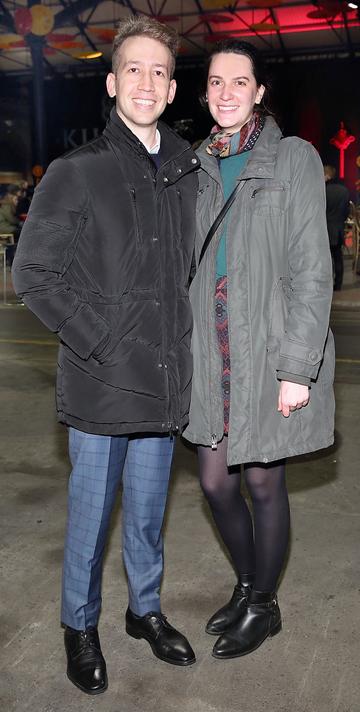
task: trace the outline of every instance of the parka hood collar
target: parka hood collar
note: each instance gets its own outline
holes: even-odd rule
[[[241,180],[245,180],[251,178],[272,178],[274,174],[276,158],[278,150],[279,142],[282,137],[282,132],[272,117],[268,116],[266,118],[264,127],[254,147],[250,152],[250,156],[245,168],[241,174]],[[198,149],[197,153],[201,161],[201,167],[207,172],[216,180],[221,183],[220,173],[217,158],[207,153],[206,148],[209,142],[208,137]]]
[[[158,121],[157,127],[161,137],[161,143],[160,148],[164,163],[169,163],[173,165],[168,170],[173,174],[169,181],[173,182],[185,173],[192,171],[200,166],[200,161],[188,142],[183,139],[174,131],[168,127],[165,123]],[[106,138],[115,143],[122,149],[125,143],[129,149],[136,152],[139,156],[149,155],[144,145],[133,132],[129,129],[116,112],[116,108],[114,106],[111,111],[110,116],[103,133]]]

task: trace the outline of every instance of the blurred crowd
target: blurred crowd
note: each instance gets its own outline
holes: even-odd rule
[[[20,233],[29,209],[34,189],[25,179],[20,185],[7,185],[0,195],[0,238],[2,243],[6,245],[6,259],[8,266],[12,263]]]

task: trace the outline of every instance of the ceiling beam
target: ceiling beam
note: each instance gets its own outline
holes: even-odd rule
[[[82,22],[78,16],[77,12],[74,12],[73,19],[74,24],[78,27],[80,34],[83,37],[94,52],[99,52],[98,48],[86,31],[87,24]],[[64,0],[60,0],[61,3],[65,10],[70,7],[74,8],[78,3],[71,4],[66,2]],[[104,67],[104,68],[108,69],[108,64],[101,54],[100,61]]]
[[[102,0],[77,0],[69,5],[65,5],[63,2],[64,9],[55,15],[54,22],[54,29],[65,26],[70,25],[72,20],[78,15],[87,10],[98,6]]]
[[[351,58],[354,58],[354,50],[351,37],[347,19],[347,15],[345,10],[343,7],[342,12],[342,14],[344,22],[344,26],[347,39],[348,48],[349,50],[349,54]]]
[[[204,18],[207,29],[210,34],[213,34],[213,31],[211,25],[206,19],[206,11],[203,9],[199,0],[194,0],[196,6],[198,10],[200,15]]]
[[[289,59],[287,52],[281,33],[279,29],[277,29],[276,32],[278,38],[284,61],[288,61]],[[277,23],[278,25],[276,16],[273,8],[270,8],[270,15],[272,20],[276,25]]]
[[[0,8],[3,14],[1,15],[0,16],[0,26],[4,27],[12,32],[16,33],[15,23],[13,17],[3,2],[3,0],[0,0]]]

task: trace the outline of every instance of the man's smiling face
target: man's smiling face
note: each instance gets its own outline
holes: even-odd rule
[[[116,74],[110,73],[107,78],[107,89],[110,96],[116,96],[116,109],[118,114],[131,131],[136,134],[136,127],[142,128],[156,126],[157,120],[163,112],[167,104],[173,101],[176,89],[176,82],[171,78],[172,57],[167,47],[160,42],[146,36],[136,36],[127,38],[119,48]]]

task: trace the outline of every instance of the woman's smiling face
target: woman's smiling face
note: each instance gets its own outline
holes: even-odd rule
[[[263,85],[258,86],[254,75],[251,60],[246,55],[229,52],[224,52],[215,55],[211,60],[207,84],[207,94],[208,106],[211,114],[218,125],[230,133],[237,133],[250,118],[255,105],[260,103],[265,89]]]

